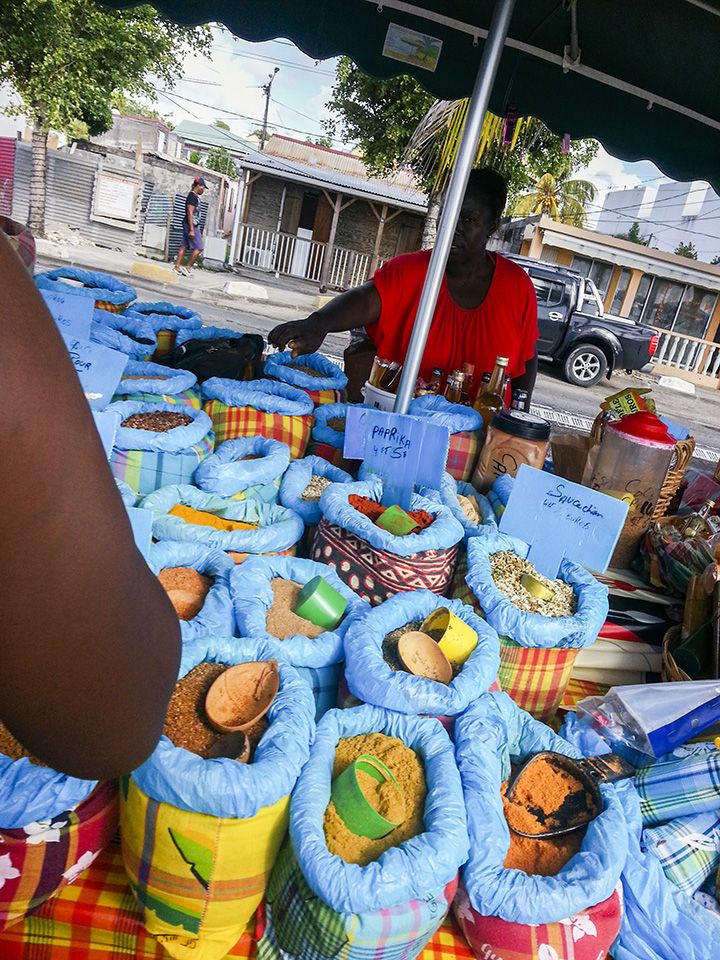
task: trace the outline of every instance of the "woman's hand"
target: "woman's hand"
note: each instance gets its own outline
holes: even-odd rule
[[[268,334],[268,340],[271,345],[281,350],[289,346],[291,350],[293,359],[300,355],[305,355],[317,352],[321,346],[326,336],[326,330],[317,314],[313,314],[304,320],[288,322],[277,326]]]

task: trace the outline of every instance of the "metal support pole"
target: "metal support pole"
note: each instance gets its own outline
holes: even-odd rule
[[[230,266],[234,266],[237,257],[238,249],[238,243],[240,234],[242,213],[245,198],[247,175],[247,171],[243,170],[238,182],[238,186],[231,238],[229,261]]]
[[[458,153],[445,198],[444,208],[435,245],[432,252],[403,368],[394,408],[395,413],[405,414],[413,397],[417,378],[442,282],[447,261],[469,175],[476,157],[479,138],[516,0],[497,0],[485,43]]]

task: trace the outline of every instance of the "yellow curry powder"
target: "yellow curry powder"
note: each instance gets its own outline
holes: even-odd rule
[[[248,530],[257,529],[258,524],[239,521],[223,518],[206,511],[201,511],[178,503],[168,512],[172,515],[177,516],[189,524],[209,526],[220,531],[231,532],[237,530]]]
[[[405,745],[401,740],[378,733],[372,733],[339,740],[336,750],[333,774],[333,779],[337,777],[361,754],[370,754],[381,760],[394,774],[403,793],[405,802],[405,818],[402,823],[383,838],[373,840],[353,834],[339,817],[331,801],[326,809],[324,823],[325,836],[329,851],[347,862],[364,866],[380,857],[387,849],[400,844],[424,831],[423,815],[427,790],[422,762],[415,752]],[[388,794],[379,787],[378,805],[388,813],[398,812]],[[359,781],[362,791],[374,790],[361,774]]]

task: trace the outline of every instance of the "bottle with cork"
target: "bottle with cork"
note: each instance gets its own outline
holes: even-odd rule
[[[483,419],[485,432],[496,411],[503,410],[503,392],[509,358],[497,356],[494,369],[487,384],[483,383],[473,408],[480,413]]]

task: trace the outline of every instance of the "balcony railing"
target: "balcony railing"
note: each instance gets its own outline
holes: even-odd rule
[[[720,344],[676,332],[658,329],[659,340],[652,364],[666,367],[716,380],[720,379]]]

